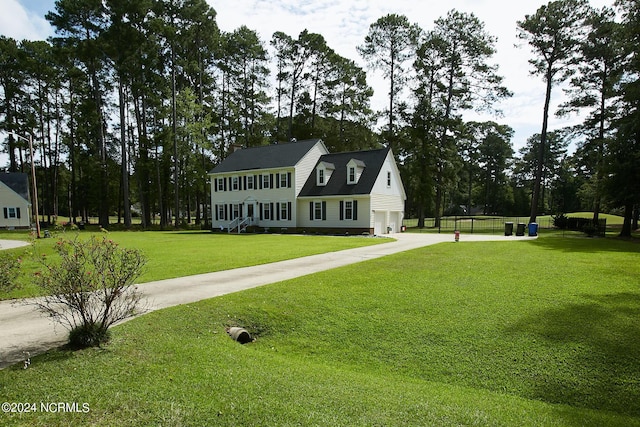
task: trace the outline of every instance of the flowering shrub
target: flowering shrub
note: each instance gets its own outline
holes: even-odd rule
[[[61,239],[56,242],[55,249],[60,258],[59,260],[48,259],[56,257],[42,257],[40,261],[44,268],[35,277],[36,284],[43,289],[45,296],[36,299],[37,307],[70,330],[70,344],[79,347],[96,346],[108,340],[108,330],[111,325],[139,313],[142,295],[134,284],[134,280],[139,276],[146,261],[140,250],[125,249],[105,236],[98,238],[94,236],[87,240],[76,238],[72,240]]]

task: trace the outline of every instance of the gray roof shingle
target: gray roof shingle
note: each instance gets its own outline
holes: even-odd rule
[[[238,150],[231,154],[215,167],[209,173],[222,173],[240,171],[289,167],[296,165],[313,146],[321,140],[319,139],[313,139],[295,142],[255,147]]]
[[[30,199],[29,188],[29,179],[27,173],[0,173],[0,181],[6,185],[16,193],[29,202]]]
[[[333,171],[329,180],[325,186],[316,186],[316,179],[315,168],[305,183],[299,195],[301,197],[317,197],[337,195],[351,195],[370,194],[386,158],[390,148],[384,148],[375,150],[339,153],[323,155],[318,162],[331,163],[335,165],[335,170]],[[364,163],[365,167],[357,183],[355,184],[347,184],[347,165],[351,159]]]

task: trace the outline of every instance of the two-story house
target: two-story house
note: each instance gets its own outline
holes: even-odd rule
[[[213,229],[239,232],[250,226],[304,232],[320,231],[381,234],[400,231],[404,212],[405,193],[393,155],[389,148],[345,153],[330,154],[321,139],[314,139],[238,150],[230,155],[210,172]]]

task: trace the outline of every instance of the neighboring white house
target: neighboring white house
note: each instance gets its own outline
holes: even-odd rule
[[[214,229],[241,231],[250,226],[300,232],[338,232],[382,234],[399,231],[404,217],[405,192],[393,154],[389,148],[375,150],[330,154],[322,141],[316,139],[237,150],[230,155],[210,172],[211,184],[212,221]]]
[[[5,228],[9,229],[16,228],[29,228],[31,224],[30,217],[31,205],[29,191],[29,184],[28,175],[23,173],[0,173],[0,228]]]

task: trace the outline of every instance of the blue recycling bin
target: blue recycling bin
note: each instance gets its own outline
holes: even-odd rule
[[[537,236],[538,226],[538,224],[536,223],[530,223],[528,226],[528,234],[530,237]]]

